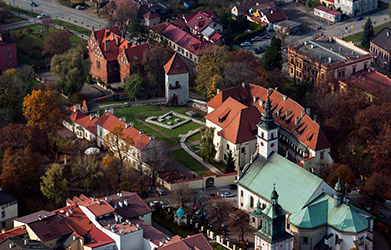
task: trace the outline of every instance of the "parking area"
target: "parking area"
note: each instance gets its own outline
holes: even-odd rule
[[[271,38],[273,36],[276,34],[272,33],[269,33],[268,36],[270,38],[266,39],[263,39],[259,41],[248,41],[252,43],[248,46],[240,46],[240,49],[242,49],[250,51],[258,58],[261,58],[265,51],[268,45],[270,45]],[[258,50],[263,47],[263,51],[262,48],[260,51],[256,52],[256,48]]]

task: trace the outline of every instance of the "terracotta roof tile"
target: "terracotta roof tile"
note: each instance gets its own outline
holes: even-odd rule
[[[255,106],[261,114],[264,112],[263,108],[259,106],[259,99],[266,101],[267,89],[257,85],[247,84],[244,86],[239,86],[222,91],[206,104],[216,110],[212,112],[204,117],[226,130],[222,133],[233,141],[235,141],[235,135],[242,135],[239,132],[244,124],[251,127],[251,120],[244,118],[244,123],[239,122],[235,116],[241,114],[241,110],[251,106]],[[293,100],[274,90],[270,97],[272,104],[273,113],[276,117],[277,111],[280,113],[278,118],[276,118],[275,122],[295,136],[299,141],[316,151],[322,149],[328,148],[331,146],[319,125],[316,121],[312,120],[310,116],[305,112],[303,112],[303,117],[301,117],[304,108]],[[230,121],[225,123],[218,123],[218,117],[226,108],[233,106],[237,106],[231,109],[236,110],[225,119]],[[292,119],[287,124],[285,117],[286,111],[291,112],[287,117]],[[229,128],[235,130],[234,132],[228,130],[227,126],[234,120],[236,121]],[[299,117],[299,123],[295,125],[295,118]],[[229,99],[235,99],[227,103],[225,101]],[[251,111],[243,111],[247,112]]]
[[[175,53],[172,57],[164,66],[165,73],[168,75],[172,75],[179,74],[188,73],[189,71],[189,70],[187,66],[181,58],[181,56],[177,53]]]
[[[214,21],[216,21],[218,17],[217,16],[213,11],[209,10],[205,11],[203,11],[185,16],[185,18],[187,21],[187,25],[192,29],[197,31],[200,32],[205,29],[208,25]],[[187,19],[186,18],[188,18],[188,21]]]
[[[139,45],[135,46],[134,46],[124,49],[124,51],[126,54],[127,59],[130,65],[131,64],[141,64],[143,60],[144,54],[147,49],[149,49],[149,44],[147,43]]]
[[[161,35],[165,29],[166,29],[169,24],[170,23],[164,22],[162,23],[160,23],[155,25],[150,28],[153,32]]]
[[[266,16],[268,21],[270,22],[268,23],[274,23],[280,21],[285,20],[287,19],[286,15],[284,11],[277,11],[279,12],[275,12],[271,14],[267,14]]]
[[[151,19],[160,18],[160,15],[153,11],[150,11],[146,13],[142,16],[147,19]]]
[[[335,16],[336,15],[342,14],[341,12],[334,10],[328,8],[324,6],[319,6],[314,9],[316,9],[330,14]]]
[[[140,216],[151,213],[151,209],[150,208],[141,198],[137,193],[128,192],[124,191],[120,191],[122,196],[118,196],[118,194],[114,194],[109,196],[107,196],[107,200],[111,206],[117,205],[117,207],[116,212],[124,218],[126,219],[130,219],[137,218]],[[122,208],[119,204],[119,202],[122,202]],[[125,200],[127,201],[128,205],[125,205]]]
[[[233,98],[232,97],[228,97],[223,103],[212,112],[206,115],[205,118],[220,127],[223,128],[227,127],[235,118],[242,109],[246,109],[248,107],[247,106],[238,102]]]
[[[142,150],[148,145],[150,141],[150,137],[143,133],[141,133],[141,135],[139,130],[131,126],[126,127],[126,123],[123,121],[119,120],[119,118],[108,112],[106,112],[98,119],[97,124],[109,131],[111,131],[114,126],[118,124],[120,124],[123,128],[124,140],[128,137],[132,139],[134,143],[134,145],[133,146],[141,150]]]
[[[37,236],[43,243],[56,239],[58,239],[64,236],[69,235],[73,233],[73,229],[59,217],[56,215],[54,216],[49,217],[27,224],[30,228]]]
[[[28,233],[25,226],[24,225],[22,226],[16,227],[12,229],[0,234],[0,241],[2,241],[8,238],[12,238],[22,236],[27,234]]]
[[[215,44],[222,36],[222,35],[216,32],[216,33],[213,34],[210,38],[210,40],[214,42]]]
[[[75,120],[74,122],[78,124],[84,128],[85,129],[94,134],[96,134],[96,123],[98,119],[99,118],[94,117],[91,119],[92,118],[88,115],[86,115],[80,118]],[[80,112],[79,110],[78,112]]]
[[[153,226],[148,224],[141,220],[137,219],[130,220],[132,224],[139,224],[139,225],[143,230],[143,237],[151,242],[156,245],[159,246],[159,243],[165,239],[169,238],[168,237],[167,235],[158,230],[154,227]]]
[[[14,220],[25,224],[29,224],[40,220],[38,219],[41,218],[41,219],[46,217],[47,218],[53,216],[55,216],[55,214],[51,212],[45,210],[41,210],[39,211],[34,213],[18,218],[14,219]]]
[[[181,238],[177,235],[173,237],[170,241],[166,243],[162,246],[156,249],[163,250],[187,250],[191,249],[208,250],[213,250],[205,236],[201,233],[185,238]]]

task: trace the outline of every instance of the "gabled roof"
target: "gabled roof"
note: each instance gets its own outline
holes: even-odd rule
[[[371,69],[372,70],[362,70],[352,74],[348,80],[339,81],[344,83],[349,87],[355,87],[360,89],[363,91],[375,96],[381,95],[391,90],[391,79],[386,75],[380,73],[375,70]]]
[[[166,243],[162,246],[157,248],[157,249],[162,250],[187,250],[191,249],[204,250],[213,250],[208,241],[202,233],[197,234],[186,238],[181,238],[181,237],[177,235],[173,237],[170,241]]]
[[[284,11],[277,11],[279,12],[269,13],[271,14],[266,14],[266,17],[269,22],[269,23],[273,23],[278,22],[284,20],[288,19],[287,18],[286,15]]]
[[[153,32],[161,35],[162,33],[166,28],[169,24],[170,23],[164,22],[162,23],[160,23],[155,25],[149,28],[153,31]]]
[[[73,229],[59,217],[57,215],[53,215],[55,216],[48,217],[28,224],[28,226],[37,236],[42,242],[47,242],[56,239],[58,239],[64,236],[69,235],[73,233]]]
[[[9,203],[13,202],[17,202],[17,199],[15,197],[11,195],[7,192],[1,189],[0,192],[0,205],[8,204]]]
[[[357,233],[369,229],[369,222],[367,218],[371,215],[362,213],[351,204],[342,203],[340,206],[334,206],[334,198],[327,194],[323,194],[313,201],[300,211],[291,215],[289,218],[289,222],[300,228],[314,228],[325,225],[330,226],[340,231],[345,232]]]
[[[98,120],[96,124],[106,129],[106,130],[111,131],[114,126],[118,124],[120,124],[121,125],[123,129],[122,134],[123,132],[123,138],[121,139],[125,139],[128,137],[132,139],[134,143],[134,145],[133,146],[141,150],[142,150],[148,145],[150,141],[150,137],[148,136],[144,133],[142,133],[137,129],[131,126],[127,126],[125,122],[120,120],[119,118],[108,112],[105,112]]]
[[[130,65],[135,64],[141,64],[143,60],[144,54],[149,48],[149,44],[147,43],[139,45],[136,46],[133,46],[126,48],[123,50]]]
[[[51,212],[45,210],[41,210],[39,211],[34,213],[18,218],[14,219],[14,221],[20,222],[25,224],[29,224],[40,220],[41,217],[41,219],[50,217],[55,216],[55,214]]]
[[[256,0],[252,1],[245,2],[242,4],[234,6],[237,7],[238,11],[238,15],[243,15],[248,14],[248,10],[252,7],[256,6],[260,4],[271,2],[273,0]]]
[[[380,31],[372,38],[371,43],[372,43],[389,52],[391,51],[391,29],[387,27],[385,27]]]
[[[151,213],[151,209],[150,208],[141,198],[137,193],[127,192],[122,190],[119,194],[122,196],[118,196],[118,194],[113,194],[109,196],[107,196],[107,200],[111,206],[117,205],[117,207],[116,212],[120,215],[125,219],[130,219],[137,218],[140,216]],[[119,202],[122,202],[122,206],[119,205]],[[125,200],[127,201],[127,205],[125,204]]]
[[[218,17],[217,16],[214,12],[210,10],[205,10],[207,11],[202,11],[197,13],[188,15],[184,17],[187,24],[190,28],[199,32],[200,32],[205,29],[208,25],[214,21],[216,21]]]
[[[146,19],[150,19],[149,20],[153,19],[160,18],[160,15],[153,11],[150,11],[146,13],[142,16]]]
[[[20,238],[10,238],[6,240],[3,240],[0,244],[0,250],[7,250],[11,249],[10,244],[12,244],[12,249],[15,250],[29,250],[36,249],[51,250],[53,249],[49,247],[42,243],[42,242],[34,240],[27,240]]]
[[[291,134],[302,143],[315,151],[327,148],[331,146],[319,125],[316,121],[312,120],[303,107],[299,104],[275,90],[273,92],[270,96],[272,106],[273,114],[276,117],[275,122]],[[237,102],[231,102],[231,105],[236,105],[239,107],[248,106],[246,107],[255,106],[259,110],[260,114],[264,114],[264,108],[259,106],[261,100],[265,101],[267,97],[267,89],[257,85],[247,84],[244,86],[239,86],[221,91],[211,100],[206,104],[210,107],[217,109],[229,98],[234,98]],[[210,121],[210,116],[214,111],[204,117]],[[296,117],[298,117],[298,124],[295,124]],[[285,117],[288,110],[289,116]]]
[[[221,39],[222,35],[216,32],[216,33],[213,34],[210,38],[211,41],[215,43],[219,41]]]
[[[169,237],[168,236],[151,225],[150,225],[143,221],[138,219],[134,219],[130,222],[135,225],[139,224],[138,225],[143,229],[143,237],[147,240],[148,240],[157,246],[159,246],[160,242],[161,242]]]
[[[66,201],[68,206],[69,205],[74,205],[83,206],[87,208],[89,210],[97,217],[101,216],[115,212],[115,210],[107,201],[103,200],[96,199],[88,197],[82,194],[81,193],[80,198],[76,196],[73,197],[72,200],[68,198]]]
[[[74,121],[75,122],[80,125],[85,129],[94,134],[96,134],[96,123],[98,119],[99,118],[94,117],[91,119],[92,118],[88,115],[85,116]],[[78,112],[80,112],[79,110]]]
[[[7,231],[4,233],[0,233],[0,241],[2,241],[8,238],[13,238],[22,236],[27,234],[28,233],[25,226],[24,225],[22,226],[16,227],[12,229]]]
[[[162,35],[164,36],[168,39],[176,43],[178,43],[187,33],[184,31],[180,29],[172,24],[170,24],[163,30]]]
[[[248,108],[246,106],[242,104],[237,102],[236,100],[231,97],[229,97],[223,104],[218,107],[212,112],[206,115],[205,118],[220,127],[223,128],[227,127],[234,119],[240,111],[240,110]]]
[[[259,155],[245,171],[239,179],[238,184],[239,185],[262,197],[269,202],[270,191],[274,186],[278,189],[279,197],[278,202],[286,212],[293,213],[300,210],[310,202],[310,198],[316,193],[322,184],[327,185],[323,180],[287,159],[276,153],[272,153],[267,160]]]
[[[181,58],[181,56],[177,53],[175,53],[172,57],[164,66],[165,73],[168,75],[172,75],[179,74],[189,73],[189,70],[186,64]]]

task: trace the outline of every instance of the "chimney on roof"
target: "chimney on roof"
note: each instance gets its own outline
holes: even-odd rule
[[[313,115],[313,120],[316,121],[317,119],[317,115]]]
[[[283,101],[285,102],[287,100],[287,96],[285,95],[283,95]]]
[[[104,43],[104,47],[105,51],[106,52],[110,51],[110,43],[111,41],[110,40],[106,40]]]
[[[314,47],[314,45],[312,43],[310,47],[311,47],[312,50]]]
[[[124,201],[124,205],[127,206],[129,205],[128,200],[126,198]]]
[[[305,113],[305,110],[302,110],[301,113],[301,117],[302,119]]]
[[[245,82],[242,82],[242,87],[245,88]]]
[[[116,40],[116,44],[118,47],[119,43],[119,38],[117,36],[115,40]]]
[[[69,212],[66,212],[66,217],[69,217]]]
[[[387,31],[386,34],[387,37],[391,36],[390,35],[389,31]]]
[[[310,115],[310,108],[307,108],[306,111],[307,115]]]
[[[123,116],[118,119],[121,121],[126,122],[126,118],[127,117]]]
[[[264,101],[261,99],[259,102],[259,106],[262,107],[264,106]]]
[[[298,125],[299,119],[299,117],[295,117],[295,125]]]
[[[278,91],[278,87],[275,87],[275,91]]]
[[[15,245],[13,242],[9,244],[9,248],[13,248]]]
[[[331,63],[332,63],[332,58],[330,57],[328,57],[328,62]]]
[[[94,119],[93,118],[96,116],[94,114],[90,114],[90,121]]]
[[[24,239],[24,245],[26,245],[30,242],[29,241],[28,239]]]
[[[217,89],[217,94],[219,94],[220,93],[220,89],[218,87]]]
[[[1,232],[4,233],[7,231],[5,229],[1,229]]]
[[[288,117],[290,113],[290,110],[286,110],[285,114],[286,112],[285,117]]]
[[[307,45],[307,41],[304,41],[304,45]]]

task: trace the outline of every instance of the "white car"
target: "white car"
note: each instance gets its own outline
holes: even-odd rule
[[[224,192],[220,194],[220,197],[224,198],[228,198],[236,196],[232,193],[230,192]]]
[[[160,201],[155,200],[155,201],[150,202],[150,207],[151,207],[159,206],[160,204],[160,206],[164,204],[162,203],[164,202]]]
[[[85,6],[81,5],[77,5],[76,8],[77,10],[81,10],[85,9]]]
[[[240,46],[243,47],[251,46],[251,43],[247,41],[242,43],[241,42]]]
[[[43,13],[37,16],[38,19],[42,19],[47,16],[46,15],[46,14]]]

